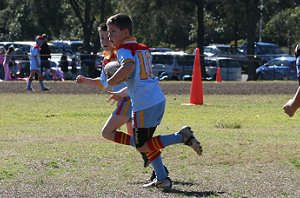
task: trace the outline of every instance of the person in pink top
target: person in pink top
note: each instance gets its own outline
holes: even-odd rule
[[[14,64],[14,54],[15,50],[13,46],[10,46],[7,51],[5,55],[5,56],[3,64],[4,72],[4,80],[12,80],[11,75],[9,67],[10,64]]]
[[[4,78],[3,61],[4,63],[5,53],[6,51],[4,47],[2,45],[0,48],[0,80],[3,80]]]

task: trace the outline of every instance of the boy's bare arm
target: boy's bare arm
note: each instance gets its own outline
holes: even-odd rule
[[[283,107],[284,110],[286,114],[290,116],[291,118],[300,106],[300,86],[299,86],[297,91],[294,96],[292,100],[291,98]]]
[[[97,87],[96,86],[100,88],[100,89],[104,91],[106,89],[100,82],[99,78],[88,78],[81,75],[78,75],[76,78],[76,82],[79,84],[84,84],[89,86],[93,86]]]
[[[115,73],[112,77],[108,79],[108,83],[111,87],[112,86],[119,84],[128,78],[133,71],[135,66],[133,62],[130,61],[123,64],[121,66]]]

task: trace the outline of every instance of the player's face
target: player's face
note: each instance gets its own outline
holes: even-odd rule
[[[109,26],[108,24],[109,39],[112,45],[115,47],[119,46],[122,42],[124,40],[129,37],[128,30],[126,29],[122,30],[116,26],[111,24]]]
[[[109,42],[108,32],[106,31],[100,31],[99,34],[101,47],[106,51],[110,51],[113,49],[113,45],[112,47],[110,40]]]

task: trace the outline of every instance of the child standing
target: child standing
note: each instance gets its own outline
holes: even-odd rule
[[[165,104],[165,97],[158,84],[157,78],[153,75],[151,65],[151,56],[148,46],[137,43],[136,39],[132,35],[132,23],[131,19],[128,15],[120,13],[110,17],[107,21],[109,36],[110,41],[117,51],[117,58],[121,66],[112,77],[108,79],[108,85],[113,86],[125,81],[127,87],[118,92],[112,93],[111,99],[118,99],[122,96],[129,95],[131,99],[132,107],[132,124],[134,128],[134,136],[130,139],[134,139],[135,145],[138,151],[142,152],[146,152],[147,156],[151,163],[156,175],[155,179],[144,185],[146,187],[155,186],[163,190],[167,191],[172,188],[172,182],[164,168],[160,150],[167,146],[174,144],[183,143],[190,146],[200,155],[202,154],[202,148],[198,140],[194,137],[190,127],[186,126],[182,128],[179,132],[169,135],[152,137],[156,129],[160,123],[164,114]]]
[[[38,74],[38,78],[40,86],[41,91],[47,91],[50,89],[46,87],[43,85],[44,78],[41,72],[41,64],[40,51],[40,47],[43,43],[44,41],[43,37],[39,35],[39,36],[36,37],[36,44],[33,45],[30,50],[31,55],[30,58],[30,75],[28,80],[27,81],[27,86],[26,90],[31,91],[33,90],[31,86],[33,79],[36,73]]]
[[[294,53],[296,57],[296,62],[297,74],[299,82],[299,86],[293,98],[288,101],[283,107],[284,110],[286,114],[290,116],[290,117],[294,116],[294,114],[300,106],[300,44],[298,44],[295,49],[295,51]]]

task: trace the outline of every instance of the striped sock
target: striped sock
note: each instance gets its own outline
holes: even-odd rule
[[[164,148],[164,146],[161,141],[161,136],[156,136],[151,139],[147,141],[147,144],[149,148],[151,151],[155,151],[160,150]]]
[[[125,133],[116,131],[114,139],[114,142],[121,144],[129,145],[133,146],[135,145],[134,142],[134,137],[129,135]]]

